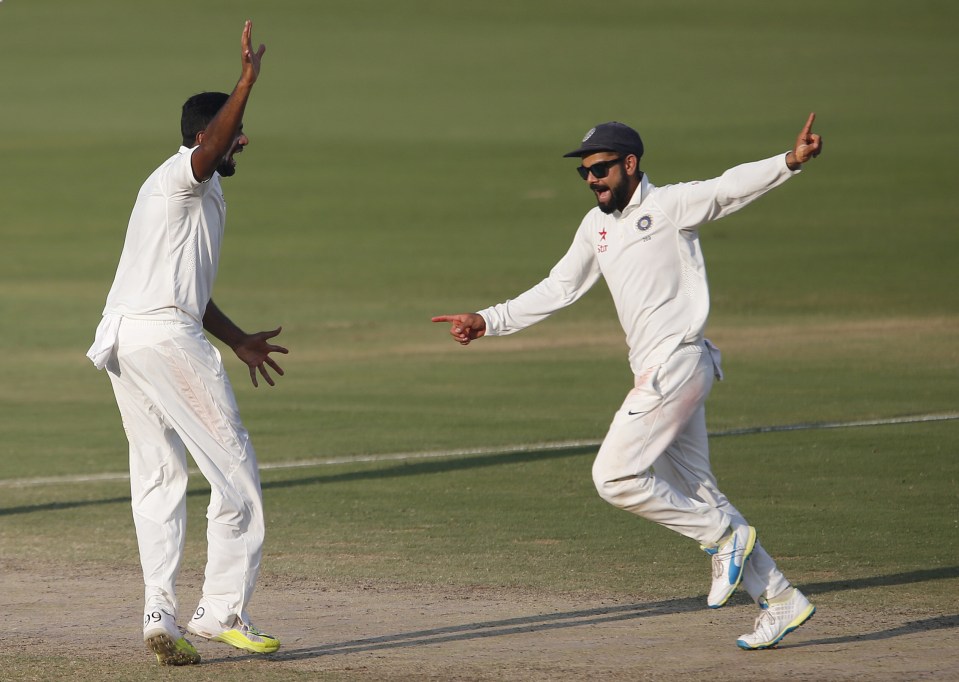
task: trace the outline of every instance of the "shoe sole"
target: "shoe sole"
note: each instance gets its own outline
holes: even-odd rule
[[[750,645],[743,640],[737,640],[737,646],[744,650],[760,650],[773,648],[787,635],[811,619],[816,610],[814,606],[810,605],[810,607],[799,616],[793,620],[781,634],[770,642],[757,645]]]
[[[146,638],[145,642],[149,650],[156,655],[157,660],[160,665],[171,666],[178,666],[198,664],[200,660],[200,656],[184,638],[174,641],[166,632]]]
[[[748,538],[746,548],[744,552],[743,561],[736,581],[726,596],[722,601],[712,604],[707,604],[709,608],[716,609],[720,608],[725,605],[738,588],[742,581],[745,569],[746,563],[753,552],[758,535],[755,529],[752,528]]]

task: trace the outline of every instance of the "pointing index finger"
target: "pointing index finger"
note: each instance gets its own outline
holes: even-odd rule
[[[810,134],[812,126],[814,122],[815,118],[815,112],[811,112],[803,129],[802,132],[803,135],[807,135]]]

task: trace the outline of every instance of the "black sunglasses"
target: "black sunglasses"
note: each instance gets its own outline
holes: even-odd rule
[[[583,181],[587,179],[590,173],[597,179],[605,178],[608,174],[611,167],[625,160],[621,157],[614,159],[598,162],[588,167],[582,165],[576,168]]]

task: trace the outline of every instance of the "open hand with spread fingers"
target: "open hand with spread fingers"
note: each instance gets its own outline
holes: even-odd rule
[[[257,370],[271,387],[276,383],[267,369],[267,365],[280,375],[284,376],[284,371],[269,353],[279,353],[286,354],[290,351],[284,347],[273,344],[269,340],[281,334],[282,326],[272,330],[245,335],[240,342],[234,349],[237,356],[247,364],[254,387],[258,387]]]
[[[262,58],[266,50],[266,46],[261,43],[255,53],[252,48],[252,21],[248,20],[245,23],[241,38],[241,55],[242,77],[251,85],[257,80],[260,70]]]

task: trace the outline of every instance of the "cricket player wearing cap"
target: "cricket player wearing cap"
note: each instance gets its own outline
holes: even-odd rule
[[[703,336],[709,310],[709,294],[698,230],[703,224],[733,213],[800,172],[802,165],[822,152],[822,139],[811,131],[815,116],[811,114],[790,151],[761,161],[739,165],[710,180],[656,187],[639,167],[645,147],[637,131],[619,122],[602,123],[589,131],[578,148],[564,155],[582,159],[578,171],[599,204],[585,215],[569,249],[544,280],[517,297],[477,312],[436,316],[433,322],[449,322],[451,336],[463,346],[483,336],[504,336],[524,329],[577,300],[604,276],[627,339],[634,386],[615,415],[593,465],[593,480],[601,497],[612,504],[696,540],[712,558],[713,577],[706,603],[714,609],[723,606],[741,583],[761,609],[753,630],[736,640],[742,649],[765,649],[776,645],[783,637],[810,618],[816,610],[804,595],[789,583],[757,539],[757,533],[720,490],[710,466],[704,404],[714,380],[722,378],[719,350]]]

